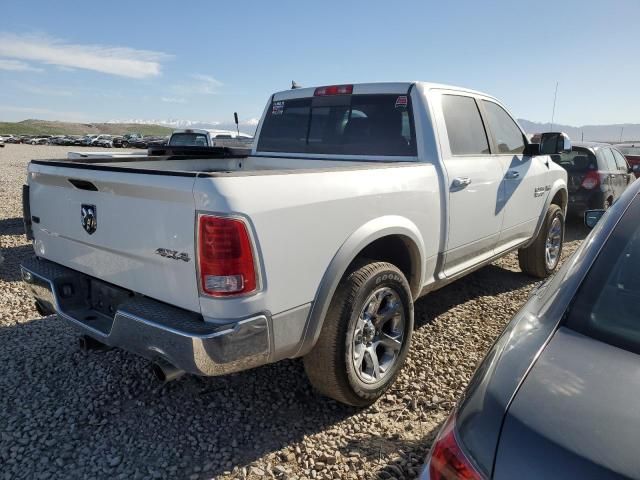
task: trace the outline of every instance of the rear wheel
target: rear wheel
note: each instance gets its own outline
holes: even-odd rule
[[[305,370],[312,384],[320,393],[346,404],[357,406],[366,406],[376,401],[395,380],[405,360],[410,344],[413,327],[413,303],[409,285],[401,271],[393,265],[385,262],[372,262],[361,265],[342,279],[331,302],[318,340],[312,351],[304,357]]]
[[[559,264],[564,236],[564,228],[565,224],[562,210],[558,205],[552,204],[547,211],[542,228],[535,240],[529,247],[518,250],[519,265],[522,271],[535,277],[544,278],[550,275],[556,269]]]

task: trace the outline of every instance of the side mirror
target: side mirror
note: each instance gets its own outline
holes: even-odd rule
[[[636,171],[635,167],[629,166],[628,165],[627,172],[628,173],[634,173]]]
[[[632,172],[635,173],[640,172],[640,164],[636,164],[631,167]]]
[[[584,223],[586,227],[590,229],[594,228],[600,219],[606,211],[602,209],[597,209],[593,210],[586,210],[584,213]]]
[[[540,155],[547,155],[565,153],[571,152],[572,148],[571,141],[567,134],[560,132],[546,132],[541,135],[540,144]]]

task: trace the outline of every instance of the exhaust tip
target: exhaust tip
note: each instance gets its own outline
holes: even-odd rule
[[[165,361],[160,360],[152,363],[151,368],[152,373],[157,380],[164,383],[180,378],[185,372],[184,370],[180,369],[169,363]]]

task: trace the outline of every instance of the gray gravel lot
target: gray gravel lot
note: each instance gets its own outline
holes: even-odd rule
[[[416,302],[416,329],[408,362],[392,391],[373,406],[364,410],[351,409],[316,395],[308,385],[300,360],[286,361],[226,377],[204,378],[189,376],[162,386],[151,377],[146,361],[120,350],[85,354],[78,349],[76,331],[55,317],[40,318],[19,279],[19,262],[32,253],[23,233],[21,214],[21,187],[26,177],[26,167],[29,159],[64,157],[69,147],[8,145],[0,151],[0,243],[5,260],[0,269],[0,479],[93,478],[289,478],[415,478],[437,428],[469,380],[476,365],[515,312],[522,306],[536,281],[520,273],[514,254]],[[574,220],[568,227],[564,257],[573,252],[587,232]]]

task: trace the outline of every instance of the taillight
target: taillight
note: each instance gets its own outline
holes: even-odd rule
[[[465,455],[459,445],[455,433],[455,414],[452,413],[439,433],[432,447],[428,467],[430,480],[482,480],[483,476],[476,469]]]
[[[353,90],[353,85],[334,85],[332,86],[328,86],[320,87],[316,88],[314,92],[314,96],[324,96],[337,95],[352,94]]]
[[[597,171],[589,171],[583,178],[581,185],[584,188],[589,190],[597,187],[600,183],[600,177]]]
[[[245,223],[239,219],[206,215],[199,216],[198,234],[199,270],[201,289],[205,294],[217,297],[252,293],[257,287],[257,281],[251,240]]]

